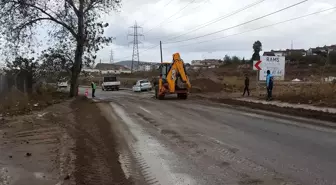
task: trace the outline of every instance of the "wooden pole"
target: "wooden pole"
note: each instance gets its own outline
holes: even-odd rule
[[[161,63],[163,63],[162,49],[162,42],[160,40],[160,53],[161,59]]]
[[[256,88],[257,92],[257,96],[258,98],[260,94],[259,85],[259,76],[260,72],[261,71],[257,70],[256,79]]]

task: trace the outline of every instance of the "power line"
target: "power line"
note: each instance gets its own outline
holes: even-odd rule
[[[318,14],[332,10],[336,9],[336,6],[331,8],[315,12],[297,17],[289,19],[275,23],[268,25],[260,27],[242,32],[237,33],[229,35],[223,37],[219,37],[203,41],[199,42],[196,42],[188,44],[177,46],[172,46],[164,47],[164,49],[175,47],[177,47],[179,48],[188,46],[198,44],[209,42],[217,40],[223,39],[234,36],[240,35],[251,32],[260,30],[266,28],[289,22],[304,18],[314,15]],[[144,52],[159,46],[159,44],[157,45],[155,45],[144,50],[141,52]],[[127,57],[119,58],[119,60],[122,59],[129,58],[128,55]]]
[[[233,36],[239,35],[250,32],[255,31],[266,28],[281,24],[292,21],[307,17],[321,13],[336,9],[336,7],[332,7],[332,8],[327,9],[315,12],[301,16],[289,19],[275,23],[268,25],[260,27],[246,31],[234,34],[228,35],[223,37],[219,37],[208,40],[203,41],[199,42],[192,43],[179,46],[174,46],[175,47],[184,47],[192,45],[204,43],[213,41],[221,39],[224,39]],[[174,47],[172,46],[168,47],[164,47],[167,48]]]
[[[152,46],[141,51],[143,53],[150,50],[151,49],[155,48],[159,46],[159,44]],[[126,57],[119,58],[116,60],[120,60],[129,58],[129,56],[124,56]]]
[[[309,0],[304,0],[302,1],[289,6],[276,11],[262,16],[251,20],[234,26],[227,28],[223,29],[213,32],[203,35],[187,39],[177,41],[167,42],[164,43],[169,44],[183,42],[200,38],[208,36],[222,32],[228,30],[244,25],[261,19],[269,16],[283,11],[288,9],[299,5],[303,3],[308,1]]]
[[[171,0],[162,7],[164,8],[166,7],[173,1],[175,0]],[[158,12],[151,16],[152,17],[157,17],[155,16],[162,12],[158,11]],[[144,27],[145,23],[149,22],[147,21],[151,19],[147,19],[146,21],[141,24],[142,27],[143,25]],[[163,0],[159,0],[161,1]],[[156,4],[157,4],[157,3],[156,2]]]
[[[186,8],[191,4],[197,0],[192,0],[187,4],[185,5],[187,6],[185,6],[181,9],[176,12],[166,19],[164,20],[158,25],[152,28],[146,32],[145,33],[145,34],[151,31],[156,28],[161,26],[164,22],[168,20],[177,14],[182,11]]]
[[[169,41],[188,34],[192,32],[196,31],[207,26],[220,21],[227,18],[237,14],[243,11],[259,4],[265,1],[266,0],[260,0],[256,2],[248,5],[242,8],[228,14],[217,18],[207,22],[185,33],[175,36],[171,37],[167,39]]]
[[[204,4],[208,2],[210,0],[203,0],[203,3],[199,3],[199,5],[191,9],[190,11],[197,9],[203,5]],[[186,15],[182,15],[174,19],[176,20],[186,16],[190,15],[192,14],[188,14]],[[172,20],[168,22],[167,23],[167,24],[173,22],[173,20]]]

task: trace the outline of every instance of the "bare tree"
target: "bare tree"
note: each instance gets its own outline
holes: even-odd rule
[[[42,55],[38,59],[41,63],[39,70],[39,74],[47,79],[49,79],[53,81],[57,81],[61,79],[65,79],[68,80],[72,73],[72,69],[74,64],[73,57],[74,59],[74,52],[72,52],[72,50],[67,48],[67,45],[62,44],[60,45],[55,46],[57,47],[52,47],[46,50],[42,51]],[[89,58],[85,56],[84,57],[83,64],[87,66],[94,64],[94,61]]]
[[[51,38],[55,38],[65,45],[69,48],[73,48],[74,54],[73,64],[71,68],[71,80],[70,97],[77,95],[77,82],[79,74],[82,68],[83,58],[87,60],[93,60],[97,51],[101,49],[103,46],[112,42],[112,37],[108,37],[104,36],[104,29],[109,25],[100,21],[101,17],[104,13],[108,13],[120,7],[120,0],[59,0],[55,1],[45,0],[0,0],[0,21],[1,25],[0,30],[4,38],[8,41],[7,46],[15,50],[20,44],[31,43],[41,27],[46,25],[51,28],[48,33]]]
[[[67,50],[63,50],[62,48],[50,48],[47,50],[42,52],[42,56],[40,56],[39,60],[41,63],[40,69],[39,70],[39,74],[50,81],[56,82],[65,77],[68,81],[72,73],[71,74],[71,69],[73,65],[73,58],[72,53],[74,52],[67,52]]]

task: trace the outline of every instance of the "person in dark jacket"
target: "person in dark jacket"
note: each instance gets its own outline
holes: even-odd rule
[[[243,95],[244,96],[247,91],[248,97],[250,95],[249,86],[249,78],[246,74],[245,76],[245,80],[244,84],[245,84]]]
[[[92,94],[92,98],[96,97],[95,96],[96,84],[93,82],[91,82]]]

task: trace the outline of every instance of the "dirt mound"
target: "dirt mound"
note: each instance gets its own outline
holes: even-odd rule
[[[192,88],[191,92],[219,92],[223,90],[223,85],[219,83],[214,82],[213,80],[204,78],[200,78],[202,79],[192,80],[191,82]]]
[[[19,115],[28,113],[34,110],[41,110],[48,106],[59,103],[67,99],[68,99],[68,94],[63,92],[53,91],[46,91],[37,93],[29,94],[25,94],[14,88],[12,90],[5,95],[1,96],[0,99],[1,104],[0,105],[0,114],[7,115]]]

